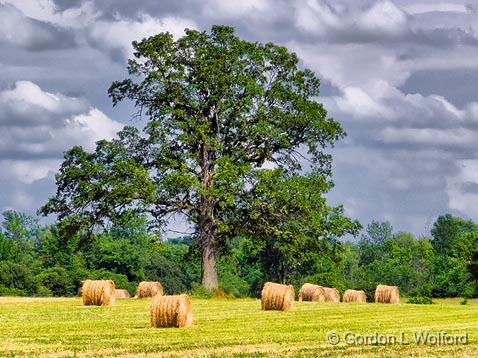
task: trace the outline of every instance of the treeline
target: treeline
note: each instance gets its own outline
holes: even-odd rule
[[[326,240],[308,249],[287,241],[244,237],[237,237],[222,248],[218,264],[218,274],[222,293],[231,296],[258,296],[264,281],[291,282],[297,287],[306,282],[336,287],[343,292],[347,288],[364,289],[371,298],[376,285],[380,283],[400,286],[401,294],[440,297],[458,296],[471,297],[477,293],[478,264],[478,227],[474,222],[449,215],[438,217],[431,231],[431,236],[415,238],[411,233],[395,232],[389,223],[371,222],[360,237],[353,241]],[[199,250],[191,238],[161,241],[158,234],[148,232],[146,218],[134,217],[94,234],[86,242],[82,237],[65,233],[59,225],[40,226],[35,218],[13,211],[3,212],[3,221],[0,233],[0,295],[76,296],[83,279],[113,279],[118,288],[127,288],[132,294],[138,282],[144,280],[160,280],[168,293],[187,292],[206,295],[199,283],[201,270]]]

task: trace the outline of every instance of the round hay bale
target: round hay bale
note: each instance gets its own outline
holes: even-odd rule
[[[366,293],[362,290],[355,290],[350,289],[346,290],[343,296],[343,302],[345,302],[349,303],[354,302],[365,303],[367,300]]]
[[[115,297],[120,299],[125,298],[130,298],[130,295],[128,290],[124,289],[116,289],[115,292]]]
[[[301,288],[299,291],[299,295],[298,300],[301,301],[307,301],[324,302],[325,300],[325,292],[323,287],[321,286],[308,283],[305,283]]]
[[[150,308],[150,321],[152,327],[191,327],[193,318],[192,315],[192,308],[190,300],[188,296],[184,294],[180,295],[173,295],[169,296],[157,295],[153,298]]]
[[[325,302],[340,302],[340,295],[339,291],[335,288],[323,287],[323,288],[325,295]]]
[[[82,294],[83,304],[87,305],[108,306],[114,304],[115,300],[115,283],[111,280],[85,280],[83,284],[82,290]]]
[[[397,286],[378,285],[376,288],[375,295],[375,302],[378,303],[399,304],[399,290]]]
[[[156,281],[143,281],[139,283],[139,284],[136,291],[136,297],[138,298],[153,297],[156,295],[163,295],[164,291],[164,290],[160,282]]]
[[[294,304],[295,293],[294,289],[292,285],[286,285],[269,282],[264,284],[263,289],[261,293],[261,304],[262,310],[279,310],[286,311],[292,309]]]

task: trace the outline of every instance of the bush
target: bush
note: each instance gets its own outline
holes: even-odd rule
[[[219,273],[220,287],[224,292],[226,296],[235,297],[244,297],[248,296],[250,292],[250,288],[247,282],[239,276],[227,271],[225,272]]]
[[[8,290],[4,292],[11,292],[16,295],[31,295],[35,294],[38,285],[35,278],[30,270],[26,265],[7,261],[5,262],[0,262],[0,281],[5,289]]]
[[[223,257],[219,260],[217,270],[218,268],[218,276],[219,284],[224,295],[231,297],[244,297],[249,295],[251,291],[250,285],[245,279],[241,277],[238,268],[239,265],[235,256],[230,255],[230,256]]]
[[[197,283],[193,283],[190,291],[190,295],[193,297],[198,298],[211,298],[214,296],[213,293],[212,293],[204,288],[201,284]]]
[[[434,304],[434,303],[431,297],[423,296],[413,296],[415,297],[410,297],[407,302],[409,304]]]
[[[145,275],[148,280],[157,281],[161,282],[167,294],[173,294],[188,292],[192,287],[191,282],[197,282],[200,278],[200,260],[198,256],[189,252],[189,246],[177,241],[162,243],[154,247],[154,251],[150,254],[149,261],[145,268]]]
[[[26,296],[26,292],[23,290],[17,288],[7,287],[0,285],[0,296]]]
[[[50,297],[53,293],[54,296],[71,296],[75,294],[75,284],[72,275],[68,270],[63,267],[55,266],[56,267],[49,268],[41,272],[37,277],[38,282],[44,287],[42,288],[50,291]],[[43,290],[44,293],[47,291]],[[39,294],[43,296],[44,294]]]
[[[48,288],[44,286],[39,286],[35,295],[35,296],[40,297],[49,297],[53,296],[53,292]]]

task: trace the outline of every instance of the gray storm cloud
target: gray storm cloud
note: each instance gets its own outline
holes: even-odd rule
[[[125,77],[126,60],[132,53],[130,42],[165,30],[179,37],[185,27],[208,30],[215,23],[235,25],[239,35],[251,41],[271,41],[287,46],[298,54],[304,65],[317,72],[323,80],[322,100],[331,116],[342,122],[349,136],[333,150],[335,187],[328,197],[334,203],[344,203],[347,212],[365,223],[373,219],[388,220],[398,229],[422,233],[437,215],[449,212],[477,219],[478,156],[476,138],[478,127],[477,69],[478,43],[477,35],[478,11],[466,1],[394,0],[367,0],[347,1],[304,0],[184,1],[145,1],[107,0],[99,2],[74,0],[0,0],[0,149],[0,185],[13,189],[0,194],[0,208],[16,208],[33,212],[51,194],[54,172],[61,160],[62,152],[75,143],[92,148],[96,139],[113,136],[134,110],[128,105],[113,109],[105,91],[113,80]]]

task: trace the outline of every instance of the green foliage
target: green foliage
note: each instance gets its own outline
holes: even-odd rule
[[[55,267],[48,268],[43,271],[35,277],[42,286],[38,290],[37,294],[42,296],[46,295],[47,290],[51,293],[48,295],[62,296],[69,296],[74,295],[76,291],[75,286],[74,278],[70,272],[66,268],[59,266],[53,266]]]
[[[385,228],[385,235],[379,235],[383,239],[375,240],[370,233],[362,238],[359,242],[356,251],[358,258],[353,276],[349,272],[350,277],[349,286],[354,287],[359,287],[365,290],[368,297],[372,298],[377,284],[386,284],[397,285],[403,293],[414,295],[431,295],[433,287],[432,282],[432,273],[435,257],[434,251],[429,239],[425,238],[415,239],[412,234],[402,232],[394,234],[389,231],[389,224],[374,223],[375,228]],[[354,260],[350,256],[349,261]]]
[[[167,294],[174,294],[183,293],[190,290],[194,282],[198,282],[200,278],[200,262],[198,257],[191,254],[189,245],[180,242],[166,242],[155,246],[150,256],[149,262],[146,264],[145,271],[146,276],[151,280],[156,280],[161,281]]]
[[[135,220],[129,220],[123,223],[114,225],[108,232],[102,234],[96,235],[85,251],[85,258],[90,268],[101,268],[115,273],[124,275],[131,281],[141,281],[145,278],[144,269],[148,255],[151,249],[151,243],[152,239],[147,233],[146,222],[143,217]]]
[[[228,241],[256,232],[265,238],[263,256],[270,249],[279,255],[280,267],[275,263],[268,264],[268,275],[283,279],[296,272],[304,249],[313,252],[317,246],[358,229],[358,224],[343,216],[342,207],[332,208],[326,207],[324,196],[331,186],[331,156],[325,151],[346,134],[339,123],[330,117],[318,100],[320,81],[311,70],[299,68],[299,58],[285,48],[271,43],[263,44],[244,41],[237,37],[231,27],[213,26],[210,33],[186,29],[184,36],[175,41],[170,33],[163,33],[133,43],[135,57],[128,62],[129,78],[112,83],[109,93],[114,105],[129,98],[147,120],[142,131],[128,125],[111,141],[99,141],[93,154],[77,146],[65,153],[64,161],[56,178],[57,192],[41,209],[42,214],[57,214],[66,231],[81,235],[83,241],[91,240],[94,231],[111,223],[115,225],[136,214],[148,214],[151,226],[161,227],[172,214],[186,215],[195,230],[193,238],[202,255],[202,281],[210,289],[216,288],[216,256],[228,248]],[[100,255],[121,250],[125,248],[104,242],[99,248]],[[280,193],[277,201],[272,200],[268,207],[261,207],[261,197],[270,197],[275,192]],[[115,254],[100,263],[107,265],[118,260]],[[274,221],[269,225],[259,219],[263,213]],[[273,163],[278,169],[264,169],[265,163]],[[282,242],[276,248],[271,242]],[[306,196],[313,195],[315,203]]]
[[[346,234],[356,234],[360,228],[360,224],[344,216],[342,207],[331,208],[327,206],[323,196],[328,190],[332,184],[326,181],[324,177],[318,173],[314,172],[304,175],[291,175],[280,168],[273,170],[261,170],[256,172],[256,182],[254,187],[248,194],[250,198],[244,206],[243,212],[236,225],[242,225],[244,234],[248,239],[248,247],[251,256],[249,261],[259,263],[264,273],[262,281],[269,281],[286,282],[297,281],[305,275],[309,274],[311,269],[322,257],[331,258],[336,262],[340,246],[336,239]]]
[[[36,291],[35,296],[42,297],[50,297],[54,295],[54,293],[48,288],[44,286],[39,286]]]
[[[19,256],[19,251],[15,243],[12,239],[8,238],[1,232],[0,233],[0,260],[3,261],[12,261],[16,260]]]
[[[470,220],[467,220],[447,214],[446,215],[440,216],[434,224],[431,232],[433,239],[432,243],[437,254],[442,255],[455,255],[459,256],[461,254],[457,249],[456,243],[462,235],[473,231],[478,231],[478,226]]]
[[[462,259],[446,256],[437,256],[435,262],[433,269],[432,267],[433,276],[432,274],[433,291],[432,293],[434,297],[449,297],[472,296],[476,288],[475,284],[471,281],[471,276],[466,266],[466,264]]]
[[[425,296],[412,296],[414,297],[410,297],[407,301],[408,304],[434,304],[434,303],[431,297]]]
[[[37,286],[37,282],[32,272],[29,267],[24,264],[17,263],[9,261],[0,262],[0,284],[6,288],[11,289],[17,289],[21,292],[26,295],[33,295],[36,291]]]
[[[469,222],[448,218],[448,222],[465,224],[466,230],[457,226],[461,233],[454,237],[448,253],[437,252],[432,240],[425,237],[416,238],[408,233],[394,233],[388,223],[373,222],[358,242],[340,242],[332,236],[320,235],[319,226],[328,227],[328,231],[354,228],[354,222],[329,218],[316,225],[314,221],[323,218],[313,210],[313,203],[320,205],[320,193],[312,193],[307,187],[308,177],[295,178],[276,170],[266,172],[264,182],[257,183],[251,195],[259,201],[252,200],[249,208],[244,207],[238,218],[256,212],[258,224],[252,226],[260,229],[254,237],[251,232],[227,241],[218,258],[219,289],[211,293],[199,285],[201,278],[201,252],[195,240],[188,237],[160,242],[157,233],[149,233],[145,217],[130,216],[92,234],[89,241],[83,243],[79,234],[68,238],[60,225],[38,226],[35,220],[22,214],[10,212],[0,234],[0,295],[66,296],[75,295],[84,279],[113,279],[118,288],[125,288],[133,293],[139,280],[160,280],[168,294],[188,292],[200,297],[209,297],[213,294],[231,297],[258,296],[266,280],[291,283],[297,288],[306,282],[335,287],[342,292],[347,288],[364,289],[369,298],[373,298],[376,285],[380,283],[397,285],[403,295],[414,297],[474,297],[477,288],[475,279],[477,232]],[[244,232],[251,230],[244,224]],[[444,226],[443,221],[434,227]]]
[[[250,286],[246,279],[242,278],[240,274],[239,265],[239,261],[238,257],[239,253],[237,251],[232,253],[226,257],[221,258],[218,263],[218,269],[219,277],[220,289],[224,291],[225,295],[232,297],[245,297],[251,294],[250,290]]]
[[[198,283],[193,283],[190,292],[190,296],[194,298],[208,299],[213,297],[214,293],[209,290],[208,290],[203,286]]]
[[[0,296],[27,296],[28,294],[26,291],[18,288],[12,287],[6,287],[2,284],[1,286],[0,284]]]

